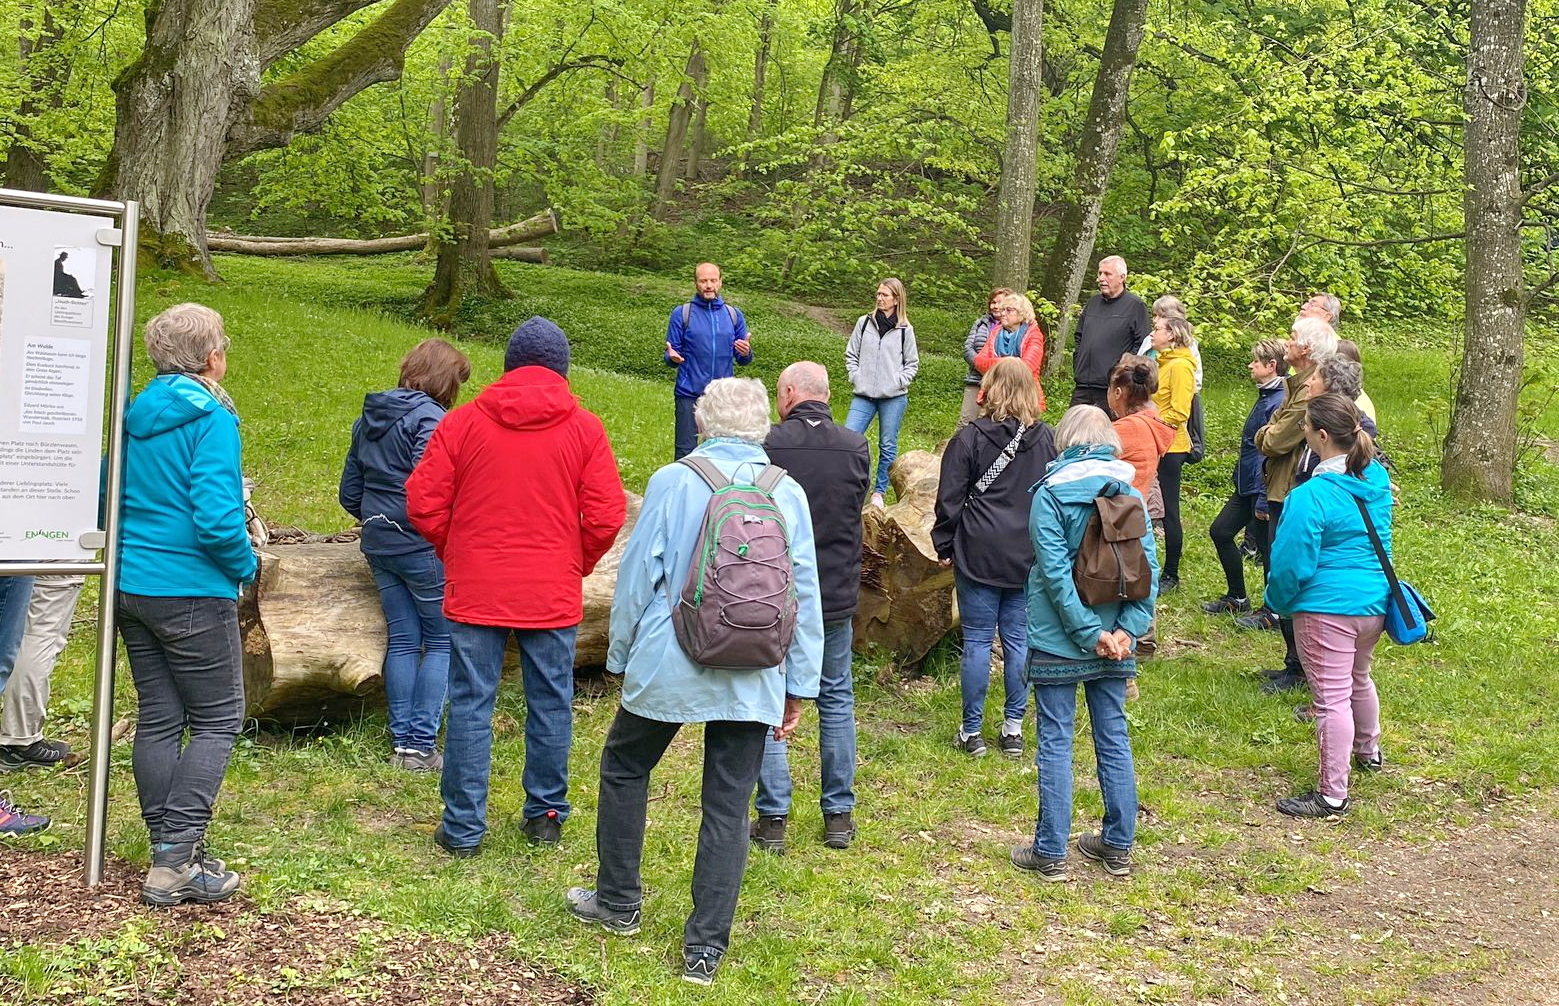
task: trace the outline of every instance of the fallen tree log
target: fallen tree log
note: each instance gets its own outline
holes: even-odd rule
[[[510,246],[490,249],[491,258],[514,260],[538,264],[546,264],[548,260],[546,250],[540,247],[520,246]]]
[[[374,239],[349,239],[316,237],[286,238],[252,235],[209,234],[208,245],[212,251],[255,255],[354,254],[378,254],[422,249],[429,243],[429,232]],[[561,228],[555,211],[550,208],[525,220],[489,231],[489,247],[494,249],[521,244],[558,232]]]

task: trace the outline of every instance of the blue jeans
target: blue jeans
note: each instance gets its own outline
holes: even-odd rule
[[[443,828],[450,846],[477,846],[485,833],[491,757],[493,712],[509,634],[515,634],[520,651],[526,707],[523,816],[530,820],[554,809],[563,820],[568,816],[568,762],[572,732],[573,667],[577,626],[554,629],[515,629],[450,622],[452,653],[449,688],[450,701],[441,788],[444,805]]]
[[[990,660],[994,638],[999,630],[1004,659],[1005,720],[1021,721],[1027,710],[1028,688],[1026,676],[1027,638],[1026,590],[995,587],[979,583],[957,574],[955,580],[962,631],[963,653],[960,670],[962,705],[962,731],[967,735],[979,734],[990,680]]]
[[[824,646],[819,693],[816,701],[819,723],[819,741],[821,768],[820,806],[824,815],[852,811],[855,804],[853,785],[856,760],[856,738],[852,670],[852,621],[845,620],[824,623]],[[788,741],[775,741],[771,730],[766,735],[763,763],[758,782],[755,806],[759,816],[788,816],[792,800],[792,784],[788,760]]]
[[[25,631],[31,594],[35,578],[31,576],[0,576],[0,691],[3,691],[12,671]]]
[[[445,570],[431,549],[403,555],[365,555],[377,585],[389,635],[384,666],[384,681],[392,745],[397,748],[428,752],[435,748],[448,685],[450,661],[450,628],[442,612]]]
[[[889,470],[897,455],[897,441],[907,406],[907,394],[887,399],[872,399],[857,395],[852,398],[844,426],[856,432],[864,433],[870,425],[874,416],[879,424],[879,448],[875,482],[873,492],[885,493],[889,483]]]
[[[1077,685],[1036,684],[1038,793],[1040,807],[1033,847],[1038,856],[1065,858],[1072,816],[1073,793],[1072,758]],[[1090,718],[1100,786],[1105,809],[1101,835],[1104,844],[1117,849],[1130,849],[1134,840],[1137,799],[1133,762],[1124,707],[1127,682],[1122,678],[1105,678],[1086,682],[1083,686]]]

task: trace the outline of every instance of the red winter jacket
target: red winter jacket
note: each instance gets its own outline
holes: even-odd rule
[[[1045,336],[1038,323],[1029,323],[1020,345],[1018,355],[1031,370],[1039,392],[1039,407],[1042,412],[1046,406],[1045,394],[1041,381],[1045,348]],[[1001,326],[994,326],[984,347],[975,357],[972,366],[982,375],[990,370],[997,360],[996,346],[1002,333]]]
[[[626,502],[616,463],[601,421],[577,403],[564,377],[545,367],[528,366],[509,371],[470,402],[450,411],[436,429],[420,461],[406,483],[407,512],[417,531],[433,545],[446,570],[444,613],[449,619],[469,624],[538,629],[578,625],[583,613],[581,581],[609,549],[625,522]]]

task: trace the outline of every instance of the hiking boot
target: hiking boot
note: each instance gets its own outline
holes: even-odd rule
[[[435,828],[432,838],[435,844],[453,858],[458,859],[472,858],[480,853],[480,843],[468,846],[457,846],[450,844],[442,824]]]
[[[1017,846],[1011,850],[1009,858],[1012,864],[1019,869],[1034,873],[1041,879],[1048,882],[1064,882],[1070,879],[1066,869],[1066,858],[1050,858],[1042,856],[1035,851],[1032,846]]]
[[[50,819],[46,816],[26,813],[11,800],[9,793],[0,793],[0,835],[24,835],[43,831],[50,826]]]
[[[858,832],[853,822],[852,811],[824,814],[824,843],[826,847],[840,850],[849,848]]]
[[[777,854],[783,853],[785,849],[785,836],[787,821],[787,815],[764,815],[756,818],[752,823],[750,829],[750,842],[761,850]]]
[[[972,757],[984,757],[987,752],[987,745],[980,734],[971,735],[966,737],[960,733],[955,739],[955,748]]]
[[[683,981],[702,986],[708,986],[712,984],[723,955],[720,951],[709,948],[685,948],[684,959]]]
[[[600,903],[594,890],[571,886],[565,893],[569,913],[576,919],[587,924],[598,925],[610,933],[627,936],[637,934],[641,927],[641,911],[638,907],[627,911],[610,909]]]
[[[235,894],[240,887],[240,878],[236,873],[225,869],[225,864],[205,854],[203,843],[186,842],[178,843],[159,842],[153,846],[152,863],[141,889],[141,901],[150,906],[167,907],[190,901],[208,904],[223,901]]]
[[[540,816],[526,819],[522,827],[523,832],[531,844],[552,847],[559,843],[561,835],[562,819],[556,810],[549,810]]]
[[[1203,611],[1211,615],[1228,614],[1239,614],[1251,612],[1250,603],[1247,598],[1237,598],[1227,594],[1219,598],[1202,604],[1201,607]]]
[[[1285,815],[1297,817],[1323,819],[1340,817],[1349,811],[1349,802],[1345,799],[1340,807],[1331,806],[1317,791],[1311,791],[1300,795],[1278,799],[1276,809]]]
[[[1380,772],[1383,768],[1383,754],[1378,751],[1371,758],[1358,754],[1353,755],[1353,763],[1360,772]]]
[[[1075,843],[1078,850],[1085,858],[1100,863],[1104,870],[1112,876],[1122,877],[1130,875],[1132,865],[1129,849],[1123,850],[1105,844],[1099,835],[1091,833],[1079,837]]]
[[[1160,576],[1158,587],[1158,594],[1163,595],[1173,592],[1178,589],[1180,582],[1180,578],[1176,575],[1165,574]]]
[[[1305,702],[1295,706],[1293,714],[1296,722],[1303,723],[1315,723],[1319,715],[1313,703]]]
[[[11,771],[42,767],[51,767],[65,764],[71,755],[71,748],[67,743],[40,738],[25,746],[0,745],[0,771]]]
[[[1290,671],[1285,671],[1282,675],[1266,680],[1260,687],[1261,693],[1272,695],[1287,691],[1297,690],[1306,687],[1306,680],[1302,673],[1297,673]]]
[[[1003,733],[999,734],[998,743],[998,750],[1005,757],[1011,759],[1022,759],[1024,752],[1023,738],[1020,733]]]
[[[1280,628],[1279,616],[1269,608],[1263,606],[1248,614],[1235,618],[1234,623],[1237,628],[1255,631],[1275,631]]]
[[[441,771],[443,766],[443,756],[436,750],[396,749],[390,761],[392,767],[416,773],[428,773]]]

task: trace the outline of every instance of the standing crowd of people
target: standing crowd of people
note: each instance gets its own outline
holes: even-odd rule
[[[682,725],[703,725],[701,808],[682,976],[708,985],[726,952],[749,848],[782,853],[794,794],[787,748],[807,701],[818,707],[822,843],[843,850],[857,838],[852,630],[861,574],[863,508],[883,506],[919,356],[903,283],[886,278],[843,348],[850,395],[845,422],[834,422],[828,369],[813,360],[789,364],[770,395],[760,381],[733,376],[755,354],[745,315],[724,300],[718,266],[697,265],[694,296],[668,316],[664,361],[674,369],[675,461],[653,474],[618,567],[606,669],[622,678],[621,700],[600,756],[595,885],[564,892],[575,919],[626,936],[640,930],[645,826],[651,776]],[[1033,839],[1011,850],[1011,864],[1049,882],[1067,879],[1077,687],[1083,688],[1105,807],[1100,827],[1070,844],[1114,876],[1129,875],[1138,802],[1126,710],[1140,657],[1152,653],[1155,602],[1181,581],[1181,469],[1202,457],[1200,353],[1183,303],[1167,296],[1149,306],[1126,289],[1126,262],[1110,255],[1076,324],[1071,405],[1054,428],[1044,421],[1046,337],[1026,296],[998,288],[962,345],[969,368],[958,424],[943,452],[931,540],[955,587],[963,643],[958,751],[986,755],[983,716],[997,650],[1004,696],[996,749],[1020,759],[1031,693],[1039,780]],[[361,548],[379,591],[388,632],[384,672],[392,766],[439,774],[443,811],[432,840],[451,857],[478,856],[486,835],[495,701],[507,643],[517,642],[525,702],[522,832],[541,847],[559,843],[568,820],[575,636],[583,614],[582,582],[620,536],[627,503],[606,426],[571,393],[569,340],[553,321],[532,316],[509,336],[502,377],[456,407],[471,362],[453,344],[429,338],[405,355],[396,388],[366,395],[340,477],[340,505],[361,523]],[[203,841],[245,707],[236,601],[257,572],[245,507],[237,407],[223,388],[229,338],[209,307],[180,303],[147,322],[144,345],[158,372],[128,408],[118,619],[140,705],[132,764],[152,857],[140,896],[155,906],[230,898],[241,880]],[[1371,536],[1390,546],[1392,499],[1356,357],[1335,336],[1339,304],[1324,294],[1305,304],[1286,339],[1257,342],[1248,365],[1256,396],[1242,431],[1229,498],[1210,529],[1227,588],[1203,607],[1252,629],[1281,628],[1288,653],[1267,690],[1309,688],[1312,699],[1295,713],[1316,721],[1321,765],[1317,789],[1278,802],[1283,814],[1317,817],[1347,812],[1349,768],[1381,768],[1379,705],[1369,671],[1388,591]],[[0,578],[0,771],[62,763],[70,749],[42,736],[48,677],[67,636],[80,578]],[[0,801],[0,830],[25,834],[48,821]],[[1246,585],[1240,535],[1265,571],[1265,600],[1257,605]],[[864,434],[877,422],[877,464]]]

